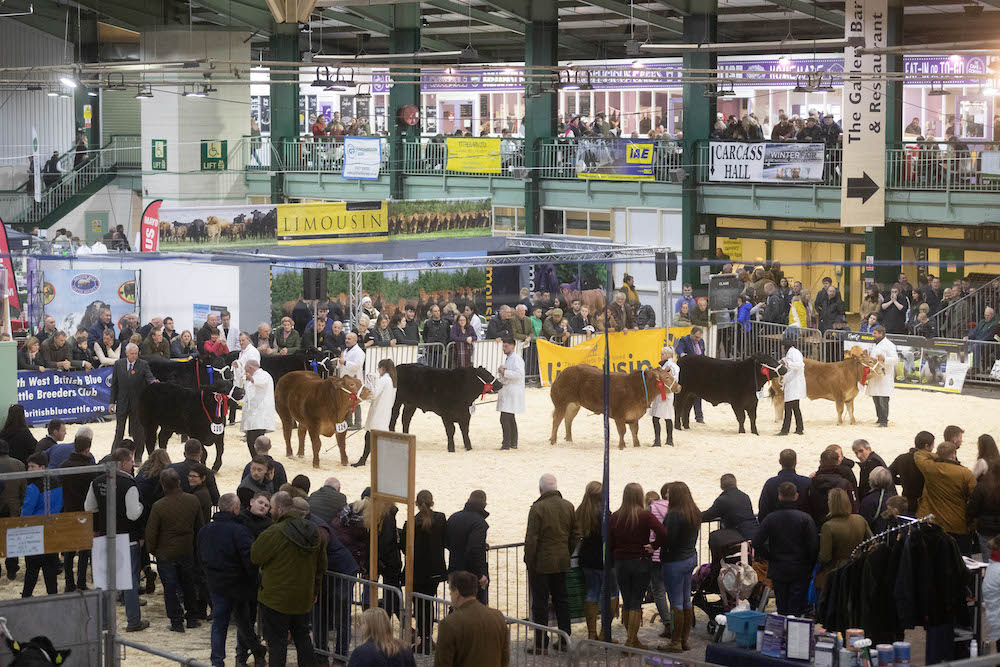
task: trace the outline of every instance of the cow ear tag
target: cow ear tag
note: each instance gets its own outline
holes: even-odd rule
[[[343,421],[336,424],[336,433],[343,433],[347,431],[348,425],[346,421]]]
[[[224,423],[214,423],[214,421],[211,425],[211,432],[216,435],[220,435],[224,433],[225,425]]]

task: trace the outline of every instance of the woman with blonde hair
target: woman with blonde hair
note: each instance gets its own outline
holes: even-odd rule
[[[582,539],[579,551],[579,565],[583,571],[585,586],[585,600],[583,604],[588,631],[588,639],[598,639],[597,622],[601,601],[604,564],[604,546],[602,536],[603,496],[603,484],[598,481],[592,481],[587,484],[583,498],[576,510],[576,521]],[[610,603],[610,618],[617,617],[619,602],[619,590],[613,569],[608,579]]]
[[[624,488],[621,506],[610,518],[606,552],[614,556],[617,580],[621,589],[624,610],[623,617],[628,635],[625,645],[633,648],[646,649],[639,641],[637,635],[642,619],[641,603],[650,582],[651,555],[647,547],[659,548],[667,539],[667,532],[663,526],[644,505],[644,494],[641,485],[629,482]],[[656,535],[655,542],[650,535]]]
[[[350,656],[348,667],[417,667],[413,655],[403,642],[394,635],[389,616],[382,608],[374,607],[363,612],[361,616],[360,628],[363,643],[357,646]]]
[[[447,571],[444,555],[447,525],[447,519],[443,513],[433,511],[434,501],[432,493],[426,489],[418,492],[415,501],[418,511],[415,517],[413,565],[413,591],[433,598],[440,583],[445,579]],[[434,609],[428,601],[418,600],[415,605],[417,632],[417,654],[429,655],[431,651],[431,633],[434,620]],[[401,533],[406,536],[407,526],[405,522]]]

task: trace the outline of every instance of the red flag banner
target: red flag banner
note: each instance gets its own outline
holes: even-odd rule
[[[142,215],[140,239],[141,245],[141,252],[154,252],[158,251],[159,232],[159,211],[162,204],[162,200],[155,200],[146,207]]]
[[[6,227],[0,219],[0,229],[2,229],[2,234],[0,234],[0,255],[2,255],[2,266],[6,272],[8,285],[7,286],[7,293],[9,297],[10,304],[20,311],[21,307],[19,299],[15,276],[11,259]]]

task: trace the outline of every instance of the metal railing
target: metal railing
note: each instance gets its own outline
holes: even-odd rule
[[[710,667],[707,663],[674,654],[665,654],[661,652],[632,648],[621,645],[613,645],[593,640],[579,640],[574,642],[573,660],[576,667],[652,667],[656,666],[693,667]]]
[[[917,190],[958,191],[1000,192],[1000,174],[984,172],[982,166],[982,152],[956,151],[954,147],[944,142],[908,143],[900,148],[887,149],[886,162],[887,168],[886,188]],[[997,151],[998,145],[986,145],[986,150]]]
[[[404,596],[400,588],[330,571],[326,571],[319,595],[313,609],[312,619],[313,644],[317,653],[346,662],[351,652],[361,643],[359,630],[361,615],[368,606],[372,595],[380,597],[378,603],[389,615],[394,635],[400,637],[410,645],[408,608],[404,604]]]
[[[131,641],[119,636],[114,638],[115,643],[123,647],[129,647],[141,652],[169,660],[177,663],[186,667],[212,667],[206,663],[174,654],[164,650],[141,644],[137,642]]]
[[[404,152],[404,173],[411,175],[440,175],[510,177],[515,177],[514,170],[524,167],[524,141],[520,138],[511,137],[501,139],[501,172],[476,172],[452,171],[448,170],[447,145],[444,141],[425,140],[421,141],[405,142],[403,146]]]
[[[1000,358],[1000,343],[995,340],[986,341],[972,340],[965,340],[941,337],[932,339],[934,343],[957,346],[967,351],[968,370],[966,376],[966,382],[995,385],[1000,384],[1000,379],[992,377],[992,370],[995,364]]]
[[[543,142],[539,147],[541,171],[540,176],[545,179],[578,180],[577,166],[579,155],[579,142],[571,137]],[[684,166],[682,145],[674,141],[655,141],[653,159],[654,182],[670,182],[670,171]]]
[[[938,336],[945,338],[963,338],[983,315],[984,311],[987,306],[995,308],[1000,300],[1000,276],[987,283],[978,287],[971,293],[949,304],[932,315],[929,319],[934,326]]]

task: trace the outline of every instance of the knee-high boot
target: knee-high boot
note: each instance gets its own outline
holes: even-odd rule
[[[598,639],[597,630],[597,625],[598,607],[597,603],[584,602],[583,605],[588,633],[588,639],[593,640]]]

